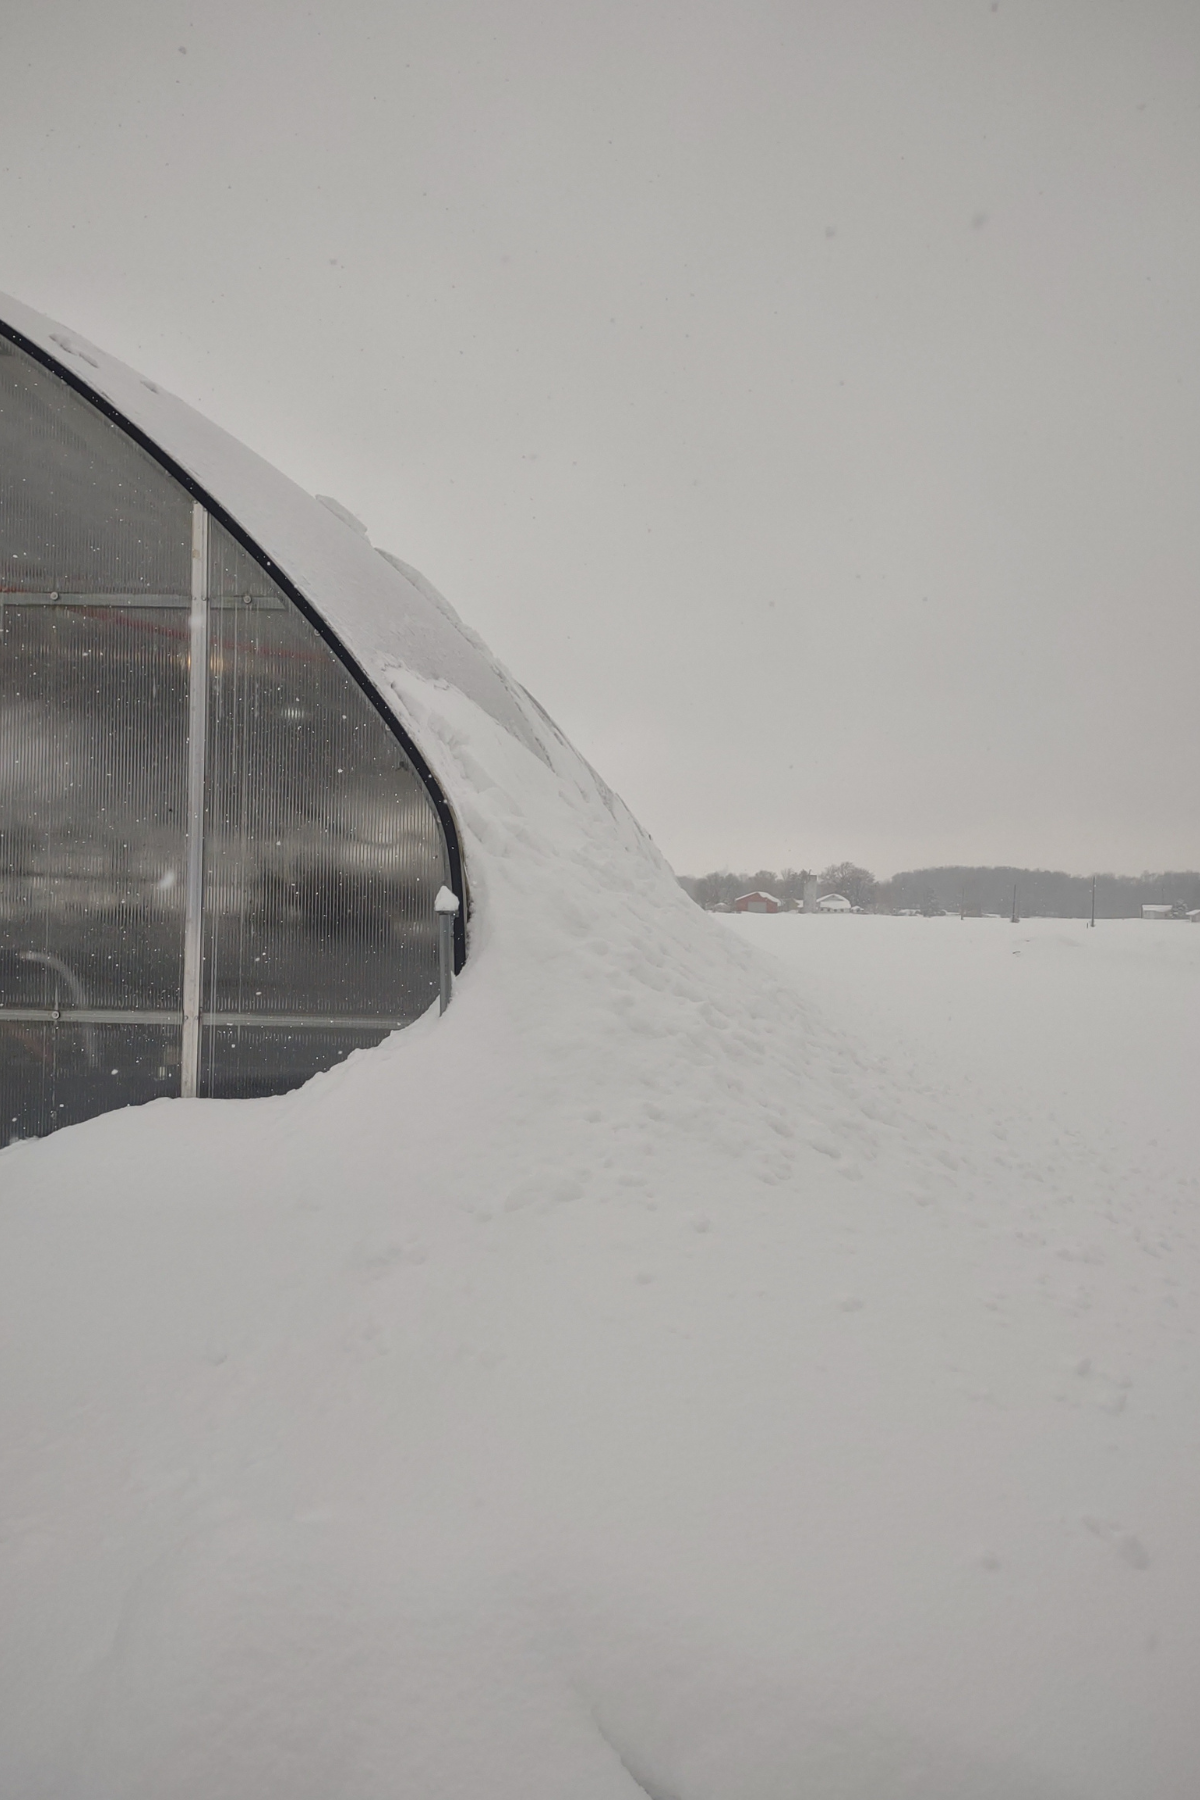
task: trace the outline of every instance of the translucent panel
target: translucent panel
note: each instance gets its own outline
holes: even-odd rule
[[[0,1145],[40,1135],[106,1111],[179,1092],[179,1028],[17,1022],[0,1024]]]
[[[277,588],[257,596],[247,583],[243,599],[211,610],[208,791],[206,820],[204,1013],[217,1016],[282,1015],[311,1019],[313,1027],[332,1018],[380,1020],[381,1026],[410,1020],[424,1010],[437,993],[437,944],[433,900],[447,870],[443,832],[425,789],[399,744],[348,671],[306,619]],[[228,536],[214,522],[211,554],[218,570],[234,560]],[[210,1060],[204,1080],[219,1088],[221,1070]],[[213,1038],[209,1054],[220,1059],[226,1039]],[[294,1085],[281,1069],[279,1086]]]
[[[290,1027],[282,1028],[258,1026],[216,1027],[205,1030],[202,1052],[202,1093],[213,1098],[252,1098],[291,1089],[344,1060],[353,1050],[373,1046],[387,1034],[383,1029]]]
[[[0,338],[0,592],[185,598],[190,590],[192,503],[187,495],[141,447],[54,374]]]
[[[0,1005],[179,1009],[183,918],[187,614],[160,609],[86,609],[0,604],[0,953]]]
[[[214,521],[211,526],[209,540],[208,596],[217,604],[231,604],[243,602],[248,597],[274,601],[279,607],[289,604],[262,564],[253,557],[223,528]]]
[[[195,1032],[200,1029],[201,1092],[246,1096],[288,1090],[424,1011],[439,989],[434,897],[449,868],[442,828],[423,783],[357,681],[257,560],[209,520],[208,598],[191,598],[193,522],[203,535],[204,513],[148,455],[57,377],[0,339],[0,1143],[40,1134],[114,1107],[193,1087]],[[198,1027],[194,987],[184,999],[185,943],[189,971],[201,970]],[[206,608],[209,656],[191,667],[192,644],[202,642]]]

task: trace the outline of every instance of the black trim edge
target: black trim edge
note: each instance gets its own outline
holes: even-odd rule
[[[428,793],[445,835],[452,884],[461,904],[454,920],[455,974],[461,973],[467,957],[467,916],[470,907],[457,823],[443,790],[415,742],[385,701],[371,678],[325,620],[285,573],[215,499],[153,439],[82,378],[0,317],[0,335],[62,380],[134,441],[217,520],[284,591],[351,674],[406,753]]]

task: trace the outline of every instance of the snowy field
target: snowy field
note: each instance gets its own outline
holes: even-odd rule
[[[453,690],[394,669],[384,673],[460,812],[474,897],[472,955],[452,1006],[288,1097],[256,1103],[157,1102],[0,1154],[0,1755],[11,1800],[941,1800],[1194,1800],[1200,1767],[1200,1441],[1194,1104],[1200,933],[1180,926],[788,918],[715,921],[695,909],[624,811],[559,740],[549,768]]]
[[[1007,1107],[1024,1132],[1045,1132],[1047,1144],[1085,1144],[1091,1155],[1110,1156],[1114,1170],[1174,1186],[1200,1172],[1200,928],[1180,922],[1101,921],[1093,931],[1084,921],[1049,919],[1008,920],[734,915],[722,921],[745,941],[782,959],[821,1008],[888,1059],[899,1079],[948,1084],[961,1096],[960,1106]]]

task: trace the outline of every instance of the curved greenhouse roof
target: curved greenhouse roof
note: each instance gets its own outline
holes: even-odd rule
[[[286,1091],[419,1017],[438,994],[444,1009],[467,954],[471,892],[458,812],[475,801],[447,706],[453,694],[546,768],[581,777],[582,765],[546,716],[416,570],[370,545],[363,526],[336,501],[313,497],[190,408],[84,340],[11,300],[0,300],[0,593],[7,624],[0,646],[0,798],[7,850],[0,874],[0,1130],[3,1142],[44,1134],[92,1115],[173,1094],[247,1098]],[[589,770],[583,784],[613,802]]]
[[[249,1098],[287,1090],[447,1000],[468,953],[471,889],[458,812],[476,798],[447,709],[453,694],[546,768],[614,801],[545,715],[419,572],[371,545],[360,522],[334,500],[311,497],[227,433],[101,350],[9,298],[0,302],[0,593],[8,623],[0,648],[0,797],[7,848],[0,883],[0,1142],[41,1135],[92,1115],[170,1094]],[[434,907],[443,883],[456,905]]]
[[[103,404],[212,504],[215,512],[268,556],[283,579],[328,623],[346,649],[373,678],[388,661],[456,687],[543,759],[545,722],[536,724],[532,702],[421,574],[371,546],[362,530],[347,522],[348,515],[316,500],[261,457],[187,405],[86,340],[8,296],[0,295],[0,327],[59,370],[72,385]]]

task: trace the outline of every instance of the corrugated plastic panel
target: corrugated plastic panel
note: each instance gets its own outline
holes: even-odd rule
[[[331,1018],[379,1019],[380,1028],[418,1016],[437,994],[437,943],[432,901],[448,869],[441,826],[423,786],[391,732],[340,659],[278,588],[218,574],[236,564],[228,535],[213,522],[211,560],[232,604],[214,605],[210,621],[209,755],[205,879],[204,1014],[311,1018],[314,1031]],[[203,1079],[209,1092],[220,1087],[223,1047],[233,1042],[225,1028],[209,1039]],[[237,1062],[244,1070],[253,1024],[245,1024]],[[270,1063],[269,1040],[260,1040],[264,1074]]]
[[[202,1094],[218,1098],[252,1098],[296,1088],[316,1074],[335,1066],[357,1049],[371,1047],[388,1034],[384,1028],[366,1029],[358,1027],[319,1028],[310,1024],[288,1027],[261,1024],[252,1026],[220,1026],[205,1028],[202,1045]]]
[[[6,340],[0,339],[0,593],[186,597],[190,588],[191,504],[189,497],[139,445],[56,376]]]
[[[0,1024],[0,1144],[40,1136],[112,1109],[179,1092],[178,1028],[125,1025],[81,1025],[64,1022],[57,1024],[20,1022]]]
[[[179,1008],[183,909],[185,699],[187,675],[187,614],[159,609],[94,609],[8,605],[0,605],[0,946],[24,965],[47,1005],[124,1008]]]
[[[423,1012],[438,992],[434,897],[449,870],[442,828],[423,784],[357,679],[253,556],[210,520],[207,577],[207,666],[191,672],[192,546],[193,501],[149,456],[51,372],[0,339],[0,1139],[40,1134],[93,1113],[180,1089],[184,939],[201,943],[202,1092],[246,1095],[284,1091]],[[189,683],[203,682],[207,709],[190,709],[203,759],[203,905],[189,927],[187,908]]]

